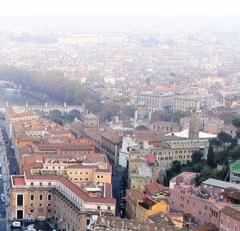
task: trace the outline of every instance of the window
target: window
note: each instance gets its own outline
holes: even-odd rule
[[[51,211],[51,209],[48,209],[49,214]]]
[[[34,209],[31,209],[30,212],[33,213],[34,211]]]
[[[88,181],[88,178],[85,178],[86,181]]]
[[[40,187],[42,184],[42,182],[40,182]]]
[[[100,210],[100,206],[97,206],[97,209]]]
[[[48,200],[51,200],[51,194],[48,195]]]
[[[111,210],[111,208],[112,207],[108,206],[108,210]]]
[[[32,181],[31,183],[32,187],[34,184]]]
[[[32,193],[31,198],[31,200],[34,200],[34,195]]]
[[[39,206],[41,207],[42,205],[40,202]]]
[[[103,176],[100,177],[103,178]]]
[[[42,200],[43,200],[43,196],[44,195],[40,194],[39,199]]]
[[[48,204],[48,207],[52,206],[50,205],[52,204]]]
[[[31,203],[30,206],[33,207],[33,203]]]
[[[50,181],[48,184],[49,185],[51,185]]]
[[[23,210],[17,210],[17,219],[23,219]]]
[[[100,178],[100,176],[97,176],[97,178]]]
[[[17,206],[23,206],[23,196],[24,195],[21,194],[17,195]]]

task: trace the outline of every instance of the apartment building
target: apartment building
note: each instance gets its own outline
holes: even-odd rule
[[[114,216],[115,214],[115,207],[116,203],[114,198],[112,198],[111,189],[111,185],[106,185],[103,189],[100,196],[95,196],[98,194],[91,194],[84,189],[79,187],[63,176],[51,175],[46,176],[34,175],[28,170],[24,175],[18,176],[11,176],[11,195],[10,202],[11,206],[10,219],[13,220],[55,218],[60,226],[66,230],[73,231],[86,230],[92,216],[103,214],[101,215]]]
[[[165,213],[165,214],[169,211],[169,207],[168,202],[169,192],[168,188],[162,186],[162,185],[155,183],[145,184],[145,188],[139,189],[132,189],[128,190],[126,197],[126,201],[127,215],[129,218],[138,220],[139,221],[146,221],[152,216],[159,213]]]
[[[174,98],[173,107],[172,107],[174,111],[199,111],[201,108],[201,99],[198,99],[200,98],[184,95],[179,95]]]
[[[239,187],[235,187],[233,184],[226,182],[213,179],[209,179],[203,183],[199,188],[194,185],[194,180],[197,174],[185,172],[172,179],[170,183],[170,195],[169,202],[170,210],[177,212],[182,212],[186,214],[190,214],[194,222],[200,225],[208,224],[210,223],[214,225],[219,229],[221,225],[222,220],[224,216],[224,209],[227,206],[235,206],[240,209],[240,202]],[[231,230],[229,229],[222,229],[225,230]]]
[[[137,105],[141,106],[145,106],[149,112],[152,112],[162,110],[166,107],[171,107],[173,104],[175,96],[175,94],[171,93],[165,93],[159,94],[161,93],[155,93],[151,91],[147,91],[145,92],[139,92],[137,95],[136,99]]]

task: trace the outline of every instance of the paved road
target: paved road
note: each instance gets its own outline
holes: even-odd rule
[[[6,210],[6,206],[4,202],[0,199],[0,212],[1,216],[0,223],[0,229],[1,231],[5,231],[7,230],[6,223],[7,225]],[[5,192],[4,191],[4,183],[5,185],[4,181],[5,175],[4,177],[5,171],[3,170],[4,160],[3,148],[4,147],[0,146],[0,158],[1,166],[1,170],[0,172],[3,177],[3,178],[0,179],[0,194],[6,196]],[[1,137],[0,139],[1,141]]]
[[[125,169],[117,169],[119,170],[115,170],[115,173],[112,178],[112,183],[113,195],[116,200],[117,204],[116,205],[116,212],[117,216],[119,216],[123,218],[125,217],[125,197],[127,185],[126,178],[126,172],[123,170]]]
[[[14,153],[10,153],[9,154],[8,149],[10,149],[10,143],[9,143],[7,135],[3,127],[1,127],[0,138],[0,162],[2,174],[2,179],[0,179],[0,193],[4,195],[5,202],[2,202],[1,198],[0,200],[0,214],[2,215],[2,219],[0,221],[0,230],[2,231],[6,231],[10,230],[10,226],[8,222],[9,218],[9,204],[10,206],[9,197],[10,181],[10,177],[9,166],[12,166],[12,174],[15,170],[17,174],[18,170]]]

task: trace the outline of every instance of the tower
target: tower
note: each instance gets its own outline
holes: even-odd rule
[[[193,115],[192,116],[189,123],[189,139],[194,140],[192,139],[197,139],[199,138],[200,124],[200,119],[197,117],[199,116]]]

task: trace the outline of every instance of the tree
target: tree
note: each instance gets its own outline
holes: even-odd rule
[[[120,111],[120,106],[116,103],[111,102],[104,104],[104,106],[103,107],[100,115],[101,121],[111,120],[112,118],[112,117],[116,116],[119,111]]]
[[[65,102],[69,104],[80,104],[84,103],[90,111],[99,110],[100,101],[101,97],[97,92],[81,84],[77,81],[68,79],[64,77],[63,72],[59,72],[53,71],[45,72],[29,71],[22,69],[11,67],[0,67],[0,79],[14,82],[15,84],[23,86],[22,91],[31,95],[35,96],[39,99],[43,100],[47,98],[61,103]]]
[[[232,120],[232,124],[237,128],[240,128],[240,117],[237,117]]]
[[[175,173],[180,173],[181,171],[181,162],[179,161],[173,161],[172,163],[171,170]]]
[[[223,132],[220,132],[217,137],[223,148],[225,149],[228,144],[229,146],[232,142],[232,138],[233,140],[232,136],[227,133]]]
[[[123,114],[129,117],[134,117],[136,108],[134,105],[123,105],[121,109]]]
[[[193,164],[198,163],[202,161],[203,155],[202,151],[198,150],[199,151],[194,151],[192,154],[192,160]]]
[[[187,115],[187,113],[179,110],[178,110],[173,113],[172,114],[171,118],[172,116],[171,120],[174,122],[180,122],[180,119],[185,116]]]
[[[63,122],[63,118],[62,113],[58,110],[54,110],[50,112],[49,116],[50,120],[51,120],[61,125],[65,124]]]
[[[154,123],[152,122],[163,121],[169,121],[170,119],[170,114],[168,112],[164,111],[154,111],[151,116],[151,122]]]
[[[67,118],[70,120],[74,120],[75,118],[80,119],[81,117],[81,113],[77,110],[73,109],[75,110],[71,110],[67,115]]]
[[[236,127],[237,131],[236,130],[236,135],[238,139],[238,144],[240,144],[240,117],[237,117],[233,119],[232,124]]]
[[[208,150],[207,159],[207,163],[210,168],[216,168],[215,155],[212,145],[210,143]]]
[[[229,154],[230,154],[230,158],[233,160],[237,160],[240,159],[240,145],[235,146],[232,150],[231,150]]]

